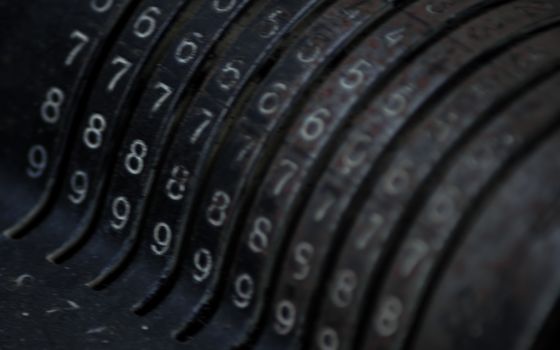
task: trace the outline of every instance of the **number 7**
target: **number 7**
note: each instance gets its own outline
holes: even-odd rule
[[[83,49],[89,42],[90,40],[88,36],[80,31],[76,30],[75,30],[71,33],[70,38],[73,39],[78,40],[78,42],[70,52],[66,58],[64,62],[65,66],[71,66],[76,58]]]
[[[157,100],[154,104],[151,111],[153,112],[157,112],[169,97],[172,95],[173,91],[168,85],[161,82],[158,82],[155,86],[156,91],[157,90],[161,90],[162,94]]]
[[[273,192],[275,196],[279,196],[282,192],[285,187],[288,183],[295,175],[299,168],[297,164],[292,161],[287,159],[283,159],[280,163],[280,166],[288,169],[286,172],[278,182],[274,188]]]
[[[107,89],[109,92],[113,92],[116,86],[122,77],[129,71],[132,66],[131,62],[122,57],[118,56],[119,57],[114,58],[111,63],[113,65],[119,65],[123,67],[114,75],[114,76],[109,83]]]

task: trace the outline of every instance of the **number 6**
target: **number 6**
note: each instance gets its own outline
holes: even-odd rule
[[[158,16],[162,14],[161,10],[158,8],[153,6],[148,8],[142,13],[134,24],[134,33],[138,38],[144,39],[152,35],[155,31],[157,27],[157,22],[154,16]]]

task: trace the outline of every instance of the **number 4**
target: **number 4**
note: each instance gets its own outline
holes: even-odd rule
[[[392,47],[400,43],[404,38],[404,34],[407,30],[404,28],[400,28],[398,29],[390,32],[386,34],[385,35],[385,40],[388,46]]]

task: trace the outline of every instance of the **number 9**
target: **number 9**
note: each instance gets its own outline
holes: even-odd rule
[[[194,266],[196,271],[193,274],[193,278],[195,282],[200,283],[207,279],[210,275],[212,271],[213,265],[213,259],[211,253],[206,249],[199,249],[195,254],[193,258]]]
[[[155,227],[153,232],[153,236],[155,243],[150,246],[152,251],[157,255],[160,256],[164,255],[169,249],[171,245],[172,237],[172,231],[169,225],[165,223],[158,223]]]
[[[68,195],[68,198],[73,204],[78,205],[82,203],[86,199],[88,191],[89,185],[89,180],[88,176],[85,172],[81,171],[76,171],[70,180],[70,185],[72,193]]]
[[[250,304],[254,294],[254,282],[252,278],[247,274],[243,274],[238,276],[235,282],[235,293],[233,297],[233,301],[235,306],[241,309],[247,308]]]
[[[35,179],[40,178],[44,173],[48,165],[48,155],[47,151],[45,147],[41,145],[33,145],[30,149],[28,153],[28,161],[29,165],[26,170],[27,174],[30,178]]]
[[[381,306],[378,316],[376,318],[375,327],[378,334],[384,337],[388,337],[393,335],[398,330],[399,326],[399,321],[402,314],[404,310],[402,302],[398,298],[391,296],[386,298]]]
[[[124,197],[117,197],[113,202],[112,209],[112,213],[115,220],[111,220],[111,227],[117,230],[122,230],[126,225],[129,219],[131,210],[131,206],[129,201]]]
[[[291,301],[283,300],[277,304],[276,309],[275,315],[276,321],[274,325],[274,328],[277,333],[281,335],[287,335],[294,329],[297,313],[295,305]]]

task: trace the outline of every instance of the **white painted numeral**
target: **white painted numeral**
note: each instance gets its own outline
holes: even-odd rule
[[[144,168],[145,164],[145,159],[148,154],[148,147],[144,141],[140,140],[134,140],[131,145],[129,150],[130,150],[125,159],[125,167],[130,174],[135,175],[140,175]]]
[[[225,222],[227,218],[227,211],[231,203],[231,199],[228,194],[222,191],[216,191],[212,198],[212,202],[209,206],[207,210],[207,218],[209,223],[214,226],[218,227],[222,226]]]
[[[196,32],[192,33],[192,37],[184,38],[181,42],[177,47],[175,53],[175,58],[178,63],[183,64],[187,64],[191,61],[196,57],[198,53],[199,47],[195,40],[200,42],[205,37],[200,33]]]
[[[28,161],[28,167],[26,168],[26,172],[29,177],[33,179],[40,178],[44,173],[48,165],[48,153],[45,147],[41,145],[33,145],[29,150],[27,155]]]
[[[387,97],[386,102],[382,109],[386,117],[394,117],[403,113],[408,107],[408,102],[407,95],[414,90],[411,86],[407,85],[400,88],[391,94]]]
[[[368,152],[367,151],[370,147],[372,141],[369,137],[361,133],[357,135],[355,133],[349,142],[344,144],[342,151],[342,156],[340,160],[341,167],[340,172],[344,175],[348,175],[357,167],[362,164],[366,161]]]
[[[161,91],[161,95],[156,101],[152,107],[151,112],[155,112],[159,111],[162,106],[168,99],[173,93],[173,91],[170,86],[162,82],[158,82],[155,86],[155,89]]]
[[[280,30],[280,15],[284,14],[284,11],[280,9],[275,9],[272,13],[268,15],[262,23],[261,28],[265,29],[260,32],[259,34],[262,38],[266,39],[271,38],[278,34]]]
[[[282,101],[281,94],[287,92],[288,88],[285,84],[281,83],[274,83],[270,91],[265,92],[261,97],[258,104],[259,112],[264,115],[272,115],[276,113],[279,109]]]
[[[294,177],[296,173],[299,169],[299,167],[296,163],[292,161],[287,159],[283,159],[280,163],[281,167],[286,169],[285,173],[280,179],[274,187],[273,192],[275,196],[279,196],[289,182]]]
[[[101,114],[95,113],[90,116],[87,128],[84,130],[83,139],[84,142],[87,147],[94,150],[100,148],[103,142],[104,131],[106,130],[107,124],[105,118]]]
[[[237,0],[213,0],[213,7],[216,12],[221,13],[229,12],[233,10],[237,4]]]
[[[104,13],[110,10],[114,4],[114,0],[91,0],[90,4],[92,9],[96,12],[99,13]]]
[[[193,259],[195,270],[193,274],[193,278],[195,282],[200,283],[206,280],[210,275],[212,271],[213,265],[213,261],[212,254],[206,249],[199,249],[194,255]]]
[[[44,122],[51,124],[57,123],[60,118],[61,114],[61,109],[65,99],[65,95],[63,91],[59,88],[55,87],[50,87],[47,92],[45,99],[41,106],[41,117]]]
[[[364,59],[360,59],[349,68],[340,79],[339,83],[342,88],[346,90],[353,90],[363,84],[365,80],[367,71],[372,69],[373,65]]]
[[[110,223],[112,228],[119,231],[125,227],[129,220],[131,211],[131,207],[130,203],[127,198],[121,196],[116,198],[115,199],[112,204],[112,212],[113,218]]]
[[[153,239],[155,243],[150,246],[153,253],[159,256],[163,256],[164,254],[168,252],[171,246],[172,238],[172,231],[169,225],[165,223],[159,223],[154,227],[153,234]]]
[[[417,239],[411,239],[404,245],[403,249],[406,253],[406,257],[403,262],[401,266],[401,273],[405,276],[409,276],[422,260],[429,254],[430,248],[423,240]]]
[[[89,187],[89,178],[87,174],[83,171],[77,170],[72,176],[70,180],[70,186],[71,192],[68,196],[68,198],[73,204],[78,205],[82,203],[86,198],[88,193]]]
[[[400,318],[404,310],[402,302],[397,298],[393,296],[388,296],[390,297],[385,298],[381,305],[380,310],[375,320],[375,328],[378,334],[384,337],[388,337],[391,336],[398,330]]]
[[[398,44],[403,40],[405,36],[404,33],[406,32],[406,28],[400,28],[395,30],[394,30],[386,34],[385,35],[385,40],[388,46],[392,47]]]
[[[369,217],[368,222],[368,227],[364,230],[364,234],[361,235],[356,241],[354,245],[356,249],[361,250],[365,249],[369,244],[373,238],[377,235],[384,224],[386,220],[379,214],[375,213]]]
[[[272,229],[272,222],[268,218],[264,217],[258,217],[255,221],[249,239],[249,247],[253,252],[258,254],[263,252],[267,249],[269,242],[269,235]]]
[[[309,275],[311,268],[311,262],[315,251],[314,247],[310,243],[304,242],[300,242],[295,246],[294,251],[294,259],[299,269],[293,273],[292,277],[298,281],[302,281],[306,279]]]
[[[119,82],[124,76],[132,67],[132,63],[126,59],[120,56],[116,56],[111,62],[111,65],[120,66],[120,68],[115,74],[109,83],[107,87],[107,92],[113,92]]]
[[[358,282],[357,277],[354,271],[350,270],[342,270],[338,272],[334,282],[331,288],[330,293],[331,300],[335,306],[340,308],[344,308],[348,306],[352,303],[354,292],[357,286]]]
[[[222,68],[220,74],[218,78],[218,84],[221,89],[225,91],[229,91],[233,89],[239,82],[242,76],[241,74],[241,70],[245,62],[239,60],[235,60],[225,64]]]
[[[318,59],[321,55],[322,54],[322,50],[320,46],[314,43],[312,39],[307,39],[306,47],[302,49],[297,52],[297,58],[300,62],[304,64],[308,64],[312,63]],[[311,50],[311,53],[306,51]]]
[[[174,201],[178,201],[183,199],[186,188],[190,175],[189,171],[182,166],[178,165],[172,169],[171,174],[171,178],[167,181],[166,188],[166,193],[169,198]]]
[[[82,51],[87,44],[89,43],[90,39],[87,35],[82,32],[78,30],[75,30],[71,33],[70,38],[77,41],[77,43],[70,52],[66,58],[64,62],[65,66],[71,66],[74,62],[77,57]]]
[[[204,132],[210,125],[214,116],[214,115],[210,110],[203,108],[200,110],[200,114],[204,117],[204,120],[197,128],[193,133],[190,138],[190,144],[194,144],[198,141],[200,137]]]
[[[323,133],[326,127],[325,120],[331,117],[331,112],[325,108],[321,108],[317,110],[306,116],[300,129],[299,132],[300,135],[304,141],[311,142],[317,140]]]
[[[340,345],[339,337],[337,333],[334,329],[330,328],[323,328],[317,336],[317,345],[320,350],[338,350]]]

